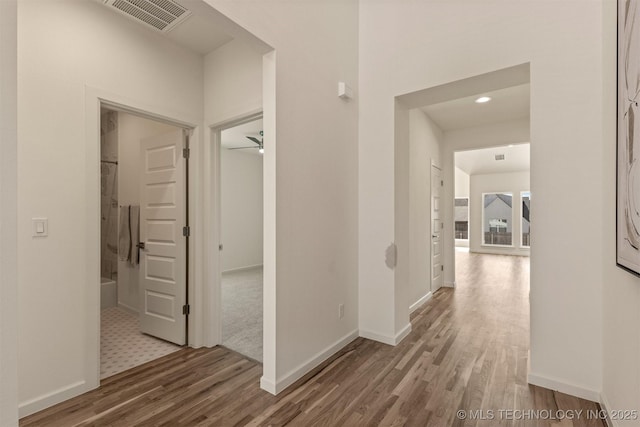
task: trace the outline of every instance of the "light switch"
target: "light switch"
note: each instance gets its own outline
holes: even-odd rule
[[[46,218],[32,218],[33,230],[33,237],[44,237],[48,236],[48,219]]]

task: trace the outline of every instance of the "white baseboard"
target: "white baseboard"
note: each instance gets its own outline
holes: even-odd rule
[[[90,390],[86,381],[79,381],[69,385],[19,404],[19,417],[22,418],[74,397],[84,393]]]
[[[396,334],[395,339],[395,344],[393,345],[397,345],[407,336],[408,336],[412,329],[412,327],[411,323],[408,323],[403,329]]]
[[[260,380],[260,385],[261,389],[262,389],[272,394],[272,395],[276,395],[277,391],[276,384],[272,381],[262,376]]]
[[[573,384],[566,381],[541,375],[532,373],[528,373],[528,383],[534,385],[557,391],[588,400],[596,402],[600,402],[601,395],[600,392],[586,387]]]
[[[425,295],[423,296],[410,306],[410,314],[414,312],[415,311],[432,298],[432,292],[430,291]]]
[[[118,300],[117,306],[127,311],[132,314],[136,315],[136,317],[139,313],[138,309],[126,304],[119,301]]]
[[[238,272],[246,270],[248,270],[256,268],[263,267],[263,264],[255,264],[257,265],[253,265],[235,268],[222,271],[222,274],[227,273]]]
[[[454,281],[452,282],[443,282],[443,287],[454,288],[456,287],[456,282]]]
[[[378,334],[378,333],[362,329],[359,329],[359,336],[363,338],[369,339],[375,341],[390,345],[395,346],[395,337],[388,335]]]
[[[599,402],[603,410],[605,410],[608,414],[612,407],[609,403],[604,393],[601,393],[600,396]],[[608,417],[605,420],[605,421],[608,427],[617,427],[618,425],[617,421],[613,420]]]
[[[411,331],[411,325],[409,322],[403,329],[394,336],[386,335],[366,330],[360,329],[359,333],[360,337],[361,337],[393,346],[395,346],[401,342]]]
[[[276,395],[297,381],[313,369],[321,364],[348,344],[359,337],[358,330],[354,330],[331,345],[292,370],[274,383],[263,376],[260,383],[262,389],[272,394]]]

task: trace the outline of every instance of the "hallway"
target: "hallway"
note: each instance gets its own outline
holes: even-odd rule
[[[117,426],[168,424],[174,426],[216,425],[369,426],[383,425],[408,426],[506,425],[550,427],[557,426],[605,426],[601,420],[587,418],[587,411],[600,408],[594,403],[527,384],[529,258],[475,254],[456,252],[458,285],[456,289],[443,288],[412,316],[413,331],[398,346],[393,347],[361,338],[356,339],[330,361],[276,397],[259,389],[261,365],[223,348],[183,350],[105,380],[101,388],[23,419],[20,426],[112,425]],[[549,420],[549,415],[560,411],[585,410],[579,419]],[[544,419],[522,420],[523,412],[498,412],[502,410],[535,410],[551,411],[538,413]],[[470,411],[484,410],[484,420],[471,419]],[[456,416],[461,411],[470,418],[464,421]],[[495,419],[486,419],[492,413]]]

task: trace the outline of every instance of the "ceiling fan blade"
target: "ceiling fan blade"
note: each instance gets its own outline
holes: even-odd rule
[[[259,148],[261,147],[252,146],[250,147],[238,147],[228,148],[228,150],[232,150],[245,149],[254,149]]]
[[[253,142],[259,145],[260,146],[262,145],[262,141],[261,141],[254,137],[248,136],[245,137],[247,138]]]

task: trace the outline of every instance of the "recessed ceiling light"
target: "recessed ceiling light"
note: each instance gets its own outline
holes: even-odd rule
[[[483,96],[478,98],[474,101],[477,103],[485,103],[490,101],[491,99],[492,98],[485,96]]]

